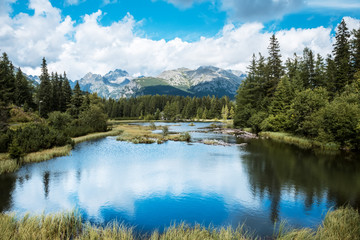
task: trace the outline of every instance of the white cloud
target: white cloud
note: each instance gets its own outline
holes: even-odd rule
[[[6,14],[0,15],[0,41],[1,51],[7,52],[15,65],[19,66],[29,74],[39,74],[42,57],[46,57],[50,71],[67,72],[69,77],[74,80],[82,77],[88,72],[104,74],[111,70],[118,68],[126,70],[132,75],[156,75],[165,70],[183,67],[194,68],[204,65],[212,65],[224,68],[245,71],[253,53],[267,53],[267,47],[272,33],[264,31],[264,26],[260,23],[249,23],[236,27],[231,24],[227,24],[220,33],[213,37],[208,38],[204,37],[194,42],[187,42],[179,38],[169,41],[161,40],[157,41],[137,36],[134,29],[139,23],[128,13],[121,21],[115,22],[108,26],[102,26],[98,20],[104,15],[100,10],[89,15],[85,15],[81,23],[75,24],[69,16],[62,18],[60,10],[51,6],[48,0],[30,0],[29,7],[35,9],[34,17],[23,13],[11,18]],[[331,52],[332,44],[331,29],[322,27],[310,29],[293,29],[280,31],[276,33],[280,43],[281,53],[284,59],[293,56],[294,51],[301,56],[304,47],[308,47],[324,56]],[[352,18],[345,18],[349,24],[360,21]]]
[[[355,19],[347,16],[343,18],[350,32],[351,31],[355,29],[356,30],[360,29],[360,19]]]

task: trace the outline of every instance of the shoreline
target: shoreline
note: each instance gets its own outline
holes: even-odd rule
[[[26,215],[20,219],[16,217],[15,213],[0,213],[0,230],[4,239],[147,239],[151,240],[170,239],[216,239],[220,240],[224,239],[241,239],[246,240],[261,239],[262,237],[256,235],[253,229],[248,229],[245,224],[240,224],[236,229],[229,226],[222,226],[218,228],[211,226],[205,226],[198,224],[192,226],[184,223],[174,224],[164,228],[164,231],[160,233],[159,230],[153,230],[150,234],[140,235],[135,230],[134,226],[129,226],[123,223],[114,222],[105,226],[96,226],[84,221],[77,211],[44,215],[46,214],[32,216]],[[359,239],[360,227],[360,214],[357,210],[349,206],[345,206],[332,211],[328,211],[323,220],[318,224],[312,228],[300,227],[302,228],[294,228],[283,222],[276,224],[277,230],[274,230],[273,236],[264,236],[265,239],[271,238],[272,239]]]
[[[47,161],[53,158],[58,157],[65,156],[69,155],[72,149],[72,145],[66,145],[59,147],[55,147],[48,149],[41,150],[36,152],[29,153],[24,156],[21,162],[25,164]],[[116,125],[113,129],[107,132],[98,132],[92,133],[82,136],[77,137],[71,139],[74,141],[75,145],[83,142],[103,138],[109,136],[118,136],[121,132]],[[8,155],[8,153],[0,153],[0,160],[3,164],[0,164],[0,175],[7,173],[12,173],[18,170],[22,166],[17,164],[15,159],[11,159]]]

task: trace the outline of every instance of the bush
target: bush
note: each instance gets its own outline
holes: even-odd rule
[[[51,148],[55,146],[63,146],[68,144],[72,144],[71,138],[67,136],[63,133],[44,124],[33,123],[25,126],[14,131],[13,138],[12,142],[17,140],[18,146],[25,152],[23,153],[28,153],[37,151],[41,149],[46,149]]]
[[[71,123],[72,119],[71,115],[67,113],[62,113],[58,111],[54,111],[56,112],[52,112],[49,114],[48,121],[49,125],[55,129],[59,130],[63,130]]]
[[[93,129],[94,132],[99,132],[108,130],[107,129],[107,116],[99,106],[95,105],[91,105],[89,109],[88,110],[83,112],[79,115],[79,119],[84,126],[88,126]]]
[[[169,130],[168,126],[163,126],[162,129],[162,134],[163,136],[167,136],[169,134]]]
[[[0,134],[0,152],[2,153],[7,152],[12,139],[12,133],[9,129],[7,132],[1,133]]]

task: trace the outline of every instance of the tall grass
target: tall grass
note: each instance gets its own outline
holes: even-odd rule
[[[346,207],[342,207],[334,211],[329,211],[325,217],[321,225],[315,230],[307,228],[299,229],[291,229],[289,228],[278,235],[277,239],[285,240],[298,239],[311,239],[320,240],[324,239],[335,240],[360,240],[360,215],[358,211],[348,206]]]
[[[97,227],[93,226],[88,223],[83,223],[80,215],[75,212],[71,212],[45,216],[45,215],[31,217],[27,214],[23,218],[17,219],[14,215],[0,214],[0,238],[3,239],[107,239],[124,239],[129,240],[138,239],[161,240],[174,240],[183,239],[192,240],[209,239],[223,240],[238,239],[242,240],[253,239],[259,239],[253,233],[248,231],[244,225],[235,229],[231,227],[223,227],[219,229],[212,227],[205,227],[198,225],[191,227],[183,223],[169,227],[162,233],[155,231],[149,235],[140,236],[134,232],[133,228],[115,222],[104,227]],[[360,239],[360,216],[357,211],[350,207],[342,207],[337,210],[328,212],[323,222],[318,228],[314,229],[305,228],[301,229],[295,229],[287,228],[282,224],[278,233],[268,239],[279,239],[283,240],[292,239],[304,240],[311,239],[320,240],[324,239],[337,240],[356,240]]]
[[[64,156],[69,155],[72,148],[72,146],[71,145],[67,145],[65,146],[59,147],[55,147],[50,149],[46,149],[41,151],[30,153],[25,156],[23,160],[23,162],[28,163],[46,161],[56,157]]]
[[[318,141],[313,140],[306,138],[292,135],[288,133],[280,132],[261,132],[258,134],[262,137],[271,139],[275,141],[287,143],[292,144],[304,149],[310,149],[317,148],[323,150],[335,151],[339,149],[340,146],[334,143],[327,143],[325,144]]]
[[[19,167],[15,160],[14,159],[10,159],[7,153],[1,153],[0,156],[0,174],[12,172],[16,171]]]
[[[75,143],[76,144],[87,141],[103,138],[109,136],[116,136],[122,133],[122,130],[118,129],[119,128],[114,128],[113,130],[106,132],[100,132],[96,133],[88,134],[87,135],[74,138],[73,139]]]

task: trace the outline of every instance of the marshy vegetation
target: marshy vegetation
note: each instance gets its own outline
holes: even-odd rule
[[[12,214],[0,214],[0,230],[3,239],[147,239],[151,240],[180,239],[244,239],[259,239],[255,234],[242,225],[235,229],[231,227],[225,227],[217,228],[200,226],[202,225],[189,226],[183,223],[178,225],[174,225],[166,229],[161,233],[155,231],[147,235],[141,235],[132,228],[116,222],[109,224],[105,227],[94,226],[88,223],[84,223],[80,215],[74,212],[51,215],[32,216],[26,215],[22,218],[18,218]],[[322,224],[315,229],[303,228],[305,229],[293,229],[289,227],[283,227],[287,224],[282,224],[271,238],[274,239],[295,239],[304,240],[312,239],[355,240],[360,239],[360,216],[357,210],[350,207],[343,207],[334,211],[328,212]]]
[[[122,132],[117,138],[118,141],[126,141],[131,142],[136,144],[143,143],[147,144],[156,143],[160,144],[170,140],[175,141],[184,141],[188,142],[191,140],[191,136],[188,132],[180,133],[170,132],[168,126],[156,126],[153,122],[148,126],[135,125],[125,124],[120,124],[117,128]],[[157,129],[161,129],[161,133],[153,133],[152,131]]]

